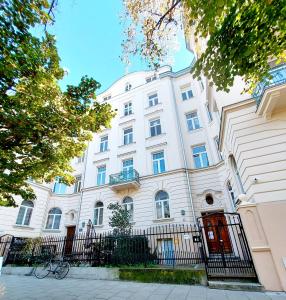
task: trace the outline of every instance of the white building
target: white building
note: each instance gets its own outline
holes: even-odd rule
[[[118,114],[112,121],[112,127],[95,135],[87,150],[84,158],[77,158],[72,163],[77,181],[74,186],[67,187],[57,181],[50,187],[31,182],[38,199],[32,203],[18,200],[18,208],[0,208],[0,232],[12,234],[16,236],[36,236],[55,233],[64,235],[85,230],[87,222],[91,219],[97,231],[105,231],[109,229],[109,221],[110,211],[106,208],[110,202],[120,202],[132,211],[132,220],[134,227],[143,228],[158,224],[181,223],[194,223],[196,218],[209,211],[233,211],[234,207],[232,202],[233,194],[238,194],[238,190],[229,191],[226,184],[225,167],[218,149],[219,114],[208,109],[206,84],[202,81],[193,80],[189,68],[174,73],[169,67],[161,67],[157,73],[148,71],[129,74],[121,78],[97,98],[99,102],[109,102]]]

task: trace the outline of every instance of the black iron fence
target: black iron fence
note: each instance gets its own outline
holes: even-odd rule
[[[127,233],[121,234],[116,234],[112,232],[97,233],[92,231],[88,233],[75,235],[70,237],[62,236],[48,236],[31,239],[18,238],[14,237],[10,242],[5,261],[5,264],[31,265],[50,256],[64,257],[74,264],[89,264],[93,266],[116,265],[130,265],[143,264],[146,266],[151,264],[173,266],[198,264],[203,262],[201,240],[199,231],[194,225],[178,224],[151,227],[146,229],[135,229]],[[4,244],[0,238],[0,257],[2,247]]]

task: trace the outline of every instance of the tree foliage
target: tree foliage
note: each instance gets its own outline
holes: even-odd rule
[[[125,16],[127,20],[126,39],[123,44],[125,53],[134,54],[139,53],[149,61],[152,66],[156,66],[163,61],[168,51],[166,43],[176,35],[180,24],[184,23],[185,32],[191,32],[196,43],[205,39],[206,45],[194,66],[194,74],[197,78],[203,73],[211,82],[215,84],[218,90],[227,90],[233,83],[235,76],[242,76],[247,84],[251,88],[266,75],[269,70],[268,59],[277,57],[277,63],[285,60],[286,36],[286,0],[212,0],[207,2],[195,0],[123,0],[125,7]]]
[[[111,217],[110,218],[109,225],[113,228],[115,233],[118,234],[124,234],[129,233],[132,228],[132,224],[130,222],[130,214],[128,210],[127,210],[121,205],[117,203],[112,203],[108,205],[108,209],[110,209],[112,213]]]
[[[35,194],[27,182],[28,178],[49,182],[56,176],[61,176],[63,183],[70,184],[74,181],[70,164],[71,159],[82,154],[93,133],[99,131],[102,127],[109,126],[110,121],[114,114],[110,106],[106,104],[99,104],[95,99],[95,91],[101,86],[98,82],[91,78],[84,76],[78,86],[68,86],[65,92],[61,91],[58,81],[64,77],[64,72],[60,65],[60,60],[55,43],[55,38],[45,30],[46,26],[51,20],[50,13],[52,8],[47,0],[0,0],[0,142],[0,205],[9,206],[15,206],[15,194],[26,200],[35,200]],[[32,34],[32,29],[41,26],[44,30],[42,38]]]

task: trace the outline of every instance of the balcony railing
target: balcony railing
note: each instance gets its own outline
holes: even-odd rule
[[[283,64],[271,69],[269,73],[270,73],[271,77],[270,78],[266,78],[261,82],[258,84],[254,91],[252,95],[253,97],[256,101],[257,107],[259,106],[265,91],[266,90],[275,86],[281,85],[286,83],[286,64]]]
[[[140,185],[139,180],[139,173],[134,169],[127,171],[123,171],[119,173],[110,175],[109,178],[109,185],[114,189],[120,190],[121,188],[128,187],[137,187]]]

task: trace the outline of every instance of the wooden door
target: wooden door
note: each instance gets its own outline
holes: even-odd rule
[[[76,226],[71,226],[67,227],[67,234],[66,238],[65,251],[64,250],[65,255],[69,255],[72,254],[73,242],[75,234]]]
[[[203,217],[203,221],[204,229],[206,237],[209,253],[219,253],[223,250],[224,253],[231,253],[232,249],[229,235],[227,222],[225,216],[222,214],[218,213],[216,214],[204,215]]]

